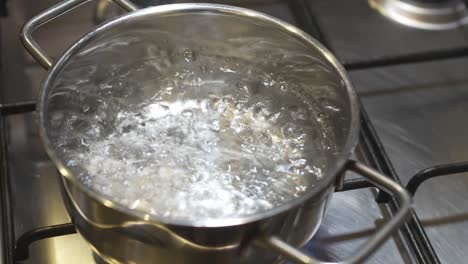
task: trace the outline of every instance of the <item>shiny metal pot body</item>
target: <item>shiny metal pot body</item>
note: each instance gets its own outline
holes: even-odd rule
[[[39,106],[40,132],[48,153],[60,172],[64,200],[73,222],[80,234],[87,240],[98,255],[109,263],[270,263],[281,255],[294,261],[304,263],[319,263],[319,261],[305,255],[295,248],[307,242],[316,231],[323,217],[328,199],[347,169],[361,174],[380,188],[394,194],[401,205],[398,213],[370,239],[368,243],[345,262],[357,263],[368,257],[404,220],[410,211],[411,199],[403,188],[377,172],[349,159],[357,140],[359,120],[357,99],[346,74],[333,55],[307,34],[293,26],[271,17],[250,10],[229,6],[209,4],[184,4],[160,6],[139,10],[130,2],[123,0],[114,0],[117,4],[131,12],[101,25],[81,38],[54,63],[32,39],[32,30],[86,1],[82,0],[68,0],[53,7],[29,21],[23,28],[22,41],[28,51],[50,72],[43,85]],[[58,92],[84,79],[95,85],[88,87],[78,87],[80,92],[89,92],[102,81],[119,71],[113,65],[127,66],[145,59],[148,55],[139,40],[145,38],[178,52],[189,48],[217,55],[221,54],[277,67],[278,62],[305,63],[320,63],[322,71],[318,72],[302,72],[295,77],[305,82],[319,79],[328,85],[307,89],[304,96],[319,96],[338,105],[342,110],[329,117],[336,149],[334,156],[323,156],[326,166],[323,179],[302,196],[276,208],[250,216],[203,222],[173,221],[127,208],[115,202],[111,198],[90,189],[75,177],[51,142],[52,128],[49,123],[52,107],[50,101]],[[175,36],[176,42],[164,41],[165,36]],[[112,46],[112,52],[105,51]]]
[[[331,187],[314,199],[309,200],[300,206],[279,214],[260,220],[240,225],[204,228],[200,227],[174,225],[148,222],[110,208],[90,197],[64,178],[65,203],[69,213],[79,233],[92,245],[99,256],[111,263],[257,263],[272,263],[277,256],[250,242],[260,232],[277,236],[293,245],[299,246],[303,244],[311,237],[318,227],[322,219],[327,201],[333,188]]]

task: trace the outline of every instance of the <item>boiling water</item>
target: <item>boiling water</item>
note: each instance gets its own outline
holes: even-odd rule
[[[67,164],[83,183],[127,207],[171,219],[197,220],[250,215],[282,204],[301,195],[315,184],[324,172],[323,151],[331,148],[322,124],[323,114],[297,93],[294,93],[294,83],[285,81],[283,76],[268,71],[258,66],[249,67],[231,58],[206,58],[189,50],[177,55],[181,58],[165,70],[165,77],[151,78],[147,81],[141,81],[137,74],[150,75],[148,68],[160,70],[160,59],[146,61],[117,74],[113,80],[100,84],[97,94],[86,93],[85,88],[55,94],[50,101],[51,108],[50,125],[56,139],[52,142],[68,162]]]

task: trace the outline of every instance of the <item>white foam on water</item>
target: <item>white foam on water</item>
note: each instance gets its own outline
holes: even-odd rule
[[[221,76],[234,76],[228,81],[214,78],[214,71],[199,67],[212,78],[203,79],[195,72],[187,70],[173,73],[171,78],[161,82],[157,93],[128,107],[113,106],[124,99],[109,100],[91,108],[84,102],[79,103],[82,109],[67,115],[59,111],[53,112],[50,122],[52,127],[65,126],[55,144],[65,155],[69,166],[85,184],[99,192],[108,195],[113,200],[130,208],[172,219],[194,220],[244,216],[267,210],[300,196],[322,176],[323,164],[317,164],[317,143],[322,140],[317,114],[303,99],[288,92],[288,82],[272,73],[256,74],[258,81],[249,76],[244,76],[229,65],[216,68]],[[184,62],[189,63],[199,58],[192,52],[184,51]],[[110,117],[110,129],[103,120]],[[92,99],[98,103],[103,100]],[[110,87],[121,94],[120,90]]]

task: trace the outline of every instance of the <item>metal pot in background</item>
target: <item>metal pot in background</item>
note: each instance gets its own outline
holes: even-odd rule
[[[349,159],[356,143],[359,127],[359,113],[356,95],[344,70],[333,55],[315,40],[295,27],[272,17],[242,8],[211,4],[181,4],[160,6],[139,10],[131,3],[125,0],[114,0],[118,5],[131,12],[101,25],[81,38],[55,62],[42,51],[32,37],[32,32],[38,27],[88,0],[68,0],[54,6],[25,23],[21,38],[27,50],[49,73],[44,83],[38,108],[40,119],[40,133],[47,151],[60,173],[65,204],[77,230],[91,245],[96,254],[109,263],[265,263],[272,262],[280,255],[299,263],[324,263],[302,253],[297,249],[311,238],[321,223],[330,196],[346,171],[353,171],[361,175],[380,188],[394,195],[401,205],[398,213],[374,234],[362,248],[343,263],[361,263],[403,223],[411,208],[411,199],[406,190],[383,175],[357,162]],[[205,50],[214,54],[227,54],[244,59],[265,59],[279,44],[288,54],[300,53],[315,61],[319,61],[327,73],[323,75],[303,74],[302,78],[321,78],[330,85],[324,90],[312,87],[307,92],[316,93],[339,104],[342,110],[334,114],[330,120],[335,139],[337,154],[327,160],[327,169],[322,180],[300,197],[281,206],[249,216],[225,219],[205,223],[182,221],[175,222],[136,210],[132,210],[91,189],[78,180],[51,143],[52,128],[49,121],[54,110],[49,101],[67,86],[84,79],[91,80],[96,85],[85,89],[97,89],[98,83],[116,72],[110,65],[134,62],[145,58],[139,47],[122,39],[123,35],[137,36],[146,29],[151,29],[156,42],[161,36],[159,32],[169,33],[179,36],[182,41],[166,48],[183,50],[188,43],[192,45],[206,45]],[[275,43],[271,48],[249,50],[247,45],[241,45],[243,49],[228,42],[232,39],[238,41],[239,37]],[[114,47],[113,56],[99,56],[99,50],[110,46]],[[84,86],[76,90],[86,96]],[[83,64],[89,66],[86,71],[81,71]],[[162,41],[159,45],[170,45]]]
[[[136,5],[141,8],[160,5],[182,3],[198,2],[209,3],[213,3],[229,5],[243,6],[247,4],[262,4],[269,3],[280,2],[280,0],[217,0],[195,1],[173,0],[133,0],[132,2]],[[95,23],[99,24],[103,22],[125,13],[125,11],[117,5],[111,1],[107,0],[96,0],[96,7],[94,17]]]

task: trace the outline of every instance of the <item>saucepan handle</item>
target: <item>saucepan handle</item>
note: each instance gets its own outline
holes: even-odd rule
[[[378,187],[395,196],[399,204],[399,211],[367,241],[367,243],[353,255],[347,259],[337,263],[347,264],[350,263],[361,263],[367,258],[384,242],[393,234],[395,230],[401,226],[410,214],[412,207],[412,200],[407,190],[387,177],[359,162],[350,160],[346,165],[345,169],[355,172],[359,174]],[[324,262],[316,259],[303,253],[294,247],[281,240],[280,238],[273,236],[262,236],[256,242],[282,255],[292,261],[299,263],[310,264],[314,263],[319,264],[334,264],[334,262]]]
[[[57,4],[53,6],[29,20],[23,27],[21,33],[20,37],[23,44],[29,53],[47,70],[51,68],[53,64],[53,61],[35,41],[32,36],[33,31],[53,19],[69,11],[90,0],[67,0]],[[139,8],[128,0],[111,0],[120,6],[124,9],[128,11],[134,11]]]

